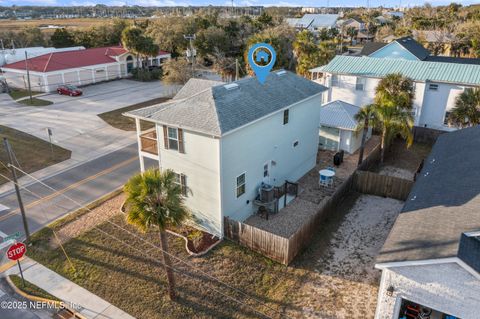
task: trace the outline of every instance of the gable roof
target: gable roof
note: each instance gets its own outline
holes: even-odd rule
[[[430,52],[418,42],[416,41],[411,37],[407,36],[402,38],[397,39],[391,43],[397,43],[407,50],[415,56],[420,60],[423,60],[430,55]]]
[[[358,123],[355,119],[355,115],[360,111],[360,107],[345,102],[340,100],[336,100],[326,104],[321,107],[320,116],[320,125],[348,130],[356,130]]]
[[[322,71],[335,74],[344,74],[368,77],[376,77],[381,78],[392,73],[400,73],[413,80],[423,82],[427,81],[451,83],[466,85],[480,85],[480,65],[475,65],[451,63],[439,62],[417,61],[382,58],[346,56],[336,56],[330,63],[322,68]]]
[[[260,84],[256,78],[251,77],[242,79],[226,85],[213,85],[204,90],[182,99],[174,99],[168,102],[145,108],[128,112],[125,115],[159,123],[183,128],[198,132],[216,136],[220,136],[242,126],[322,92],[328,88],[298,76],[291,72],[285,71],[271,72],[264,85]]]
[[[360,55],[363,56],[368,56],[372,54],[382,48],[387,45],[387,43],[381,42],[367,42],[362,48],[361,52],[360,50]]]
[[[480,157],[480,126],[476,126],[444,134],[439,137],[413,187],[406,202],[393,227],[377,259],[378,263],[409,261],[444,258],[457,256],[462,233],[480,230],[480,173],[478,161]]]
[[[326,28],[335,26],[337,20],[339,16],[338,14],[306,14],[297,22],[296,26],[299,27],[306,28],[310,27],[319,28]]]

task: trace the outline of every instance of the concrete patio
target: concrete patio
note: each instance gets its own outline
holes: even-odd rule
[[[357,167],[358,157],[358,151],[353,154],[345,154],[343,163],[338,167],[336,167],[336,173],[332,187],[319,186],[319,171],[333,165],[333,156],[336,152],[330,151],[319,150],[317,157],[317,165],[297,182],[299,185],[299,195],[292,202],[276,214],[271,214],[268,220],[258,215],[251,215],[244,223],[261,229],[283,237],[288,238],[293,234],[306,222],[314,215],[318,212],[319,207],[324,200],[331,197],[335,192],[355,171]],[[379,143],[379,136],[373,136],[367,143],[365,149],[364,158],[367,158]]]

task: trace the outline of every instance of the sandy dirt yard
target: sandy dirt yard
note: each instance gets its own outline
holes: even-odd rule
[[[403,202],[393,199],[367,195],[353,194],[348,196],[338,210],[347,212],[326,220],[323,229],[319,230],[319,237],[315,243],[298,263],[297,267],[307,270],[298,291],[293,298],[295,305],[290,315],[296,318],[373,318],[376,305],[380,272],[374,268],[375,258],[382,246],[398,214],[403,206]]]

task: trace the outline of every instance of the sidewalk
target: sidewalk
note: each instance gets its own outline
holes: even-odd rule
[[[133,319],[135,318],[85,289],[54,272],[42,265],[27,257],[21,261],[24,278],[26,280],[67,303],[73,304],[81,306],[81,309],[77,309],[80,315],[90,319]],[[6,271],[6,275],[14,274],[19,275],[18,267],[15,266]]]

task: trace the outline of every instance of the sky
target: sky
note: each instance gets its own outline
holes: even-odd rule
[[[128,2],[128,5],[155,6],[169,6],[182,5],[186,6],[191,5],[231,5],[231,0],[138,0],[70,0],[0,0],[0,5],[4,6],[19,5],[40,5],[54,6],[91,5],[100,4],[120,6]],[[234,0],[234,4],[238,6],[256,5],[271,6],[313,6],[317,7],[326,6],[328,2],[330,6],[366,6],[367,0],[274,0]],[[431,0],[427,1],[423,0],[370,0],[370,6],[375,7],[380,5],[393,7],[402,6],[410,6],[421,5],[427,2],[433,5],[442,5],[449,4],[452,0]],[[464,5],[473,4],[480,4],[480,0],[457,0],[456,2]]]

